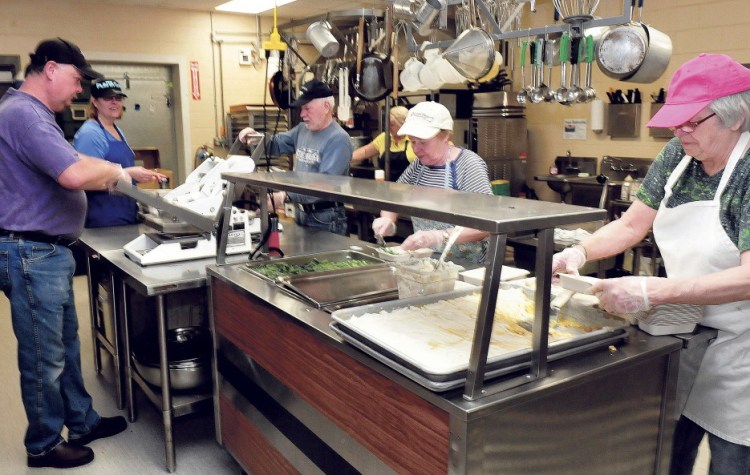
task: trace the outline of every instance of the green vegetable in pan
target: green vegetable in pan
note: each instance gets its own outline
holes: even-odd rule
[[[280,276],[305,274],[311,272],[316,272],[336,270],[347,268],[355,268],[370,265],[373,263],[363,260],[354,259],[334,262],[326,260],[319,260],[315,259],[308,263],[299,265],[284,263],[273,263],[261,265],[253,268],[254,271],[263,275],[268,278],[273,280]]]

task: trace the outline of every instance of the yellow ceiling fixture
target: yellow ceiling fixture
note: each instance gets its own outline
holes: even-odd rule
[[[277,29],[277,6],[274,6],[273,10],[274,16],[274,21],[273,28],[269,41],[263,42],[263,49],[267,51],[287,51],[287,45],[282,41]]]
[[[240,13],[256,14],[270,10],[273,8],[275,13],[276,7],[291,3],[296,0],[233,0],[215,7],[216,10],[229,12]]]

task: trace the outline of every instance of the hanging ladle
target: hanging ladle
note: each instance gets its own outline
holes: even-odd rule
[[[530,95],[530,99],[532,103],[539,103],[545,100],[545,96],[549,87],[544,82],[544,69],[543,54],[545,42],[543,39],[537,39],[535,46],[534,59],[536,78],[537,76],[537,84]]]
[[[566,64],[568,59],[569,47],[569,35],[565,33],[561,36],[560,51],[561,77],[561,83],[555,94],[555,98],[558,103],[566,105],[569,104],[567,97],[567,90],[566,83],[567,79],[566,70]]]
[[[544,98],[544,102],[553,102],[555,99],[556,90],[552,87],[553,76],[554,56],[554,43],[546,39],[545,56],[545,61],[547,62],[548,72],[548,82],[546,92]]]
[[[521,78],[522,86],[517,95],[517,102],[524,105],[527,101],[528,93],[526,89],[525,76],[525,62],[526,54],[528,46],[528,41],[523,41],[521,45],[520,63],[521,65]]]
[[[584,102],[590,102],[596,98],[596,90],[591,86],[592,78],[592,63],[594,60],[594,40],[592,35],[588,35],[585,37],[586,51],[586,79],[585,86],[583,90],[583,98]]]
[[[571,42],[571,52],[570,56],[571,68],[571,76],[570,80],[571,84],[567,92],[567,104],[573,104],[579,101],[583,90],[579,87],[580,79],[579,61],[582,57],[581,43],[579,37],[574,37]]]

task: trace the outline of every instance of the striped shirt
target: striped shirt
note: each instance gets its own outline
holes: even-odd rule
[[[492,194],[491,186],[489,182],[487,164],[477,153],[462,148],[457,158],[445,166],[431,166],[423,165],[418,159],[412,162],[396,182],[417,185],[446,188],[475,193]]]

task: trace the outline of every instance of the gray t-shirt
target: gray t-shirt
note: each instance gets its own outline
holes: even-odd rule
[[[77,153],[65,139],[62,131],[55,121],[54,113],[35,97],[14,89],[9,89],[0,101],[0,204],[0,228],[15,231],[32,231],[77,238],[82,231],[86,212],[86,198],[84,192],[67,190],[58,184],[57,179],[62,172],[79,160]]]
[[[304,123],[300,123],[290,131],[276,134],[270,142],[270,154],[295,154],[294,167],[295,172],[312,172],[326,174],[346,176],[349,172],[349,167],[353,151],[353,147],[349,136],[339,124],[334,121],[323,130],[311,132]],[[294,193],[288,193],[290,200],[296,203],[309,204],[320,199]]]

